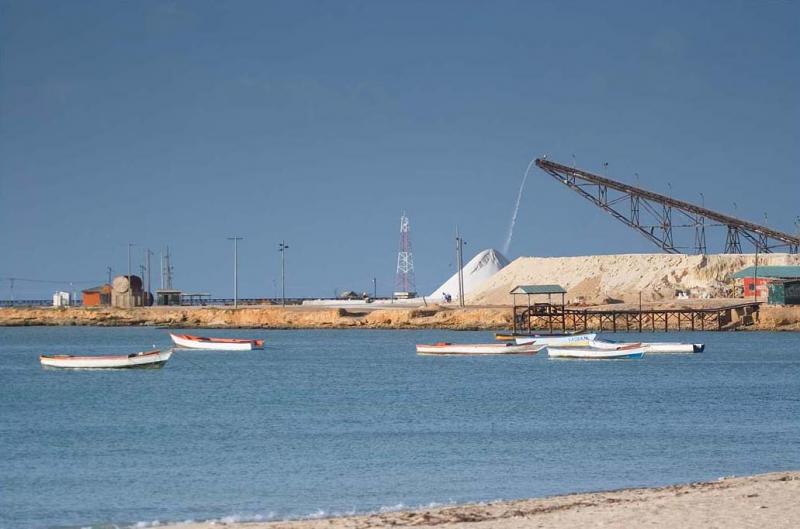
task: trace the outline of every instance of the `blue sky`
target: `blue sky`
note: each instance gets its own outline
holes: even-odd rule
[[[107,265],[122,273],[127,269],[127,242],[136,243],[135,266],[144,247],[173,249],[176,287],[232,296],[232,244],[224,238],[240,234],[240,296],[273,296],[281,272],[277,243],[287,240],[287,295],[331,295],[335,289],[368,290],[375,275],[380,293],[390,292],[396,261],[400,212],[410,216],[419,291],[432,291],[453,272],[453,234],[457,224],[467,241],[467,258],[479,249],[503,245],[521,177],[531,157],[544,155],[599,172],[607,160],[609,177],[631,182],[638,171],[642,186],[688,200],[698,202],[703,191],[707,206],[761,222],[766,212],[773,227],[794,232],[800,191],[800,8],[793,2],[378,2],[224,2],[0,1],[0,277],[102,281]],[[655,251],[648,242],[536,169],[529,179],[509,257]],[[16,282],[15,297],[48,297],[54,285]],[[720,250],[725,234],[709,231],[710,250]],[[0,298],[10,297],[8,281],[0,283]]]

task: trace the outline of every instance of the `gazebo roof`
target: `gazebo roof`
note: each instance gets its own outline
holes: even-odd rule
[[[540,294],[565,294],[567,291],[562,286],[555,284],[548,285],[518,285],[509,293],[514,294],[533,295]]]

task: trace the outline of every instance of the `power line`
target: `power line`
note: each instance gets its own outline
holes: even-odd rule
[[[79,281],[75,280],[51,280],[39,279],[25,278],[5,276],[0,276],[0,281],[21,281],[35,283],[62,284],[96,284],[102,281],[92,280],[88,281],[84,280]]]

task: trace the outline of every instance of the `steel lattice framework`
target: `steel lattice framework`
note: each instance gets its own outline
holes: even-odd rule
[[[742,254],[742,238],[751,243],[757,252],[769,253],[777,249],[784,249],[790,253],[797,253],[800,246],[800,237],[781,232],[692,204],[568,166],[544,159],[536,159],[537,166],[563,184],[610,214],[618,220],[637,231],[667,253],[685,253],[686,247],[675,246],[672,228],[690,228],[694,230],[694,252],[706,254],[706,242],[705,229],[709,226],[721,226],[727,229],[724,253]],[[677,224],[673,219],[673,214],[679,215]],[[653,219],[648,224],[647,219]]]
[[[409,228],[409,220],[404,212],[401,216],[400,229],[400,239],[397,263],[395,287],[398,292],[416,292],[413,254],[411,244]]]

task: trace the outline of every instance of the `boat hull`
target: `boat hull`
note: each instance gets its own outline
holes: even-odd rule
[[[588,345],[593,348],[604,349],[618,349],[622,347],[639,346],[646,347],[646,353],[667,354],[667,353],[678,354],[686,354],[699,353],[704,350],[704,344],[698,344],[671,342],[656,342],[650,343],[646,342],[638,343],[630,343],[616,342],[608,340],[593,340]]]
[[[647,343],[648,348],[647,353],[666,354],[687,354],[700,353],[704,351],[705,344],[679,343]]]
[[[584,347],[548,348],[548,354],[549,358],[566,359],[608,360],[617,359],[639,359],[643,357],[647,347],[640,346],[638,347],[629,347],[617,349],[607,349]]]
[[[163,367],[172,355],[171,351],[152,351],[137,353],[129,355],[103,355],[91,356],[55,355],[40,355],[40,362],[42,366],[47,368],[70,369],[154,369]]]
[[[502,344],[456,344],[445,343],[441,344],[421,344],[416,346],[417,355],[467,356],[515,355],[533,355],[544,349],[544,345],[534,345],[530,344],[524,345]]]
[[[195,349],[237,351],[247,351],[257,349],[263,349],[263,340],[218,339],[216,338],[208,338],[189,335],[181,335],[169,333],[174,344],[182,348]]]

